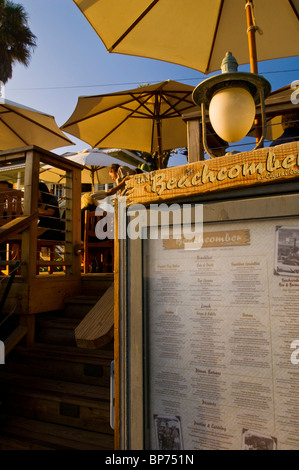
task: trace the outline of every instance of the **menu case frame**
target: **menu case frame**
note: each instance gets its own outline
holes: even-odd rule
[[[144,241],[139,238],[134,240],[127,238],[118,242],[119,258],[119,287],[118,312],[119,316],[117,328],[119,341],[117,354],[119,371],[118,410],[118,417],[117,432],[119,436],[118,446],[122,449],[150,449],[148,406],[149,396],[148,370],[150,353],[148,347],[145,312],[147,308],[146,304],[149,300],[144,297],[143,280],[144,271],[143,260]],[[227,192],[216,196],[192,198],[192,203],[203,203],[203,210],[204,226],[211,223],[219,225],[243,221],[253,221],[283,219],[287,222],[289,218],[299,218],[299,186],[297,182],[293,184],[277,184],[267,188],[266,191],[249,188],[243,191],[239,190],[238,193]],[[191,201],[186,198],[176,203],[181,204]]]

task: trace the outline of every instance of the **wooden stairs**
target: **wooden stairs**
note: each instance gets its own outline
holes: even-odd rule
[[[85,316],[98,301],[99,296],[87,295],[66,300],[64,310],[36,315],[36,335],[34,347],[29,348],[21,343],[6,357],[6,364],[0,366],[0,450],[114,450],[114,432],[110,425],[110,370],[113,359],[113,338],[99,349],[78,348],[75,337],[75,330]]]

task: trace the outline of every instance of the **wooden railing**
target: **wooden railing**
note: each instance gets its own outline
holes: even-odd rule
[[[80,206],[81,184],[81,166],[35,146],[0,152],[0,168],[5,180],[5,171],[7,171],[17,163],[20,168],[23,163],[24,181],[24,191],[12,190],[0,191],[0,241],[19,246],[19,255],[21,263],[20,274],[25,279],[33,278],[45,271],[39,268],[48,268],[48,273],[54,273],[56,268],[60,267],[59,273],[68,276],[80,276],[80,258],[75,252],[74,247],[80,244]],[[43,240],[38,237],[43,230],[39,228],[36,218],[38,212],[39,182],[44,178],[41,169],[44,165],[50,165],[64,174],[65,194],[65,208],[64,215],[65,227],[63,237],[59,242],[55,240]],[[48,260],[38,255],[43,248],[51,253]],[[54,257],[56,246],[61,246],[61,255],[58,260]],[[20,198],[21,193],[23,195],[22,208]],[[6,212],[3,218],[3,212],[6,208]]]

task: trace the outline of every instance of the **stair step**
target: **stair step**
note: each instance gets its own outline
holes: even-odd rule
[[[7,368],[9,372],[17,373],[21,373],[25,375],[37,375],[38,377],[55,378],[62,380],[96,385],[106,387],[110,387],[110,367],[113,360],[113,343],[104,349],[93,351],[82,349],[71,348],[64,346],[37,344],[32,348],[28,349],[20,346],[11,353],[13,360],[7,361]]]
[[[0,450],[54,450],[54,449],[45,444],[41,444],[33,441],[34,440],[28,440],[28,436],[20,438],[9,434],[5,435],[1,434],[0,445]]]
[[[100,292],[107,289],[112,285],[114,281],[114,277],[113,273],[104,273],[102,274],[93,274],[81,275],[82,293],[86,295],[93,295],[97,296]]]
[[[81,319],[88,313],[101,297],[105,293],[105,289],[103,289],[96,295],[80,295],[72,297],[65,298],[64,301],[65,305],[64,316],[68,317]]]
[[[1,378],[1,401],[3,406],[3,410],[12,414],[32,419],[64,425],[102,433],[113,434],[113,430],[110,427],[109,421],[110,417],[110,398],[109,389],[97,387],[92,385],[86,385],[27,376],[22,376],[15,374],[4,374]]]
[[[114,450],[114,432],[110,425],[110,374],[111,362],[114,358],[114,345],[113,340],[99,349],[78,348],[75,339],[75,329],[113,282],[113,276],[102,276],[100,283],[98,276],[94,278],[86,277],[85,282],[84,295],[66,298],[64,310],[36,314],[35,344],[29,348],[20,342],[9,354],[4,367],[0,368],[0,450]],[[10,324],[9,332],[14,330]]]
[[[36,341],[42,343],[59,345],[76,346],[75,335],[74,331],[76,327],[80,321],[80,319],[76,319],[61,317],[53,313],[45,314],[36,316]]]
[[[75,347],[75,348],[63,345],[55,346],[57,345],[45,344],[36,342],[32,348],[28,348],[24,346],[17,346],[13,353],[26,355],[31,356],[38,354],[50,354],[62,360],[67,360],[71,357],[78,361],[86,361],[86,357],[90,361],[97,361],[100,359],[113,359],[113,341],[102,348],[97,350],[93,350]]]
[[[50,423],[44,423],[31,419],[3,414],[0,418],[0,423],[1,429],[4,435],[0,440],[0,450],[16,450],[20,449],[27,450],[43,450],[44,448],[50,450],[113,450],[114,446],[114,442],[113,436],[74,428]]]
[[[17,393],[27,393],[27,389],[31,393],[37,396],[39,395],[44,396],[45,392],[53,397],[57,395],[57,399],[61,399],[65,396],[70,397],[73,402],[74,397],[80,405],[80,399],[84,405],[87,399],[95,402],[94,406],[96,407],[100,402],[109,402],[109,390],[97,386],[70,382],[66,382],[59,380],[40,378],[35,376],[31,376],[9,373],[5,373],[0,376],[1,390],[0,394],[2,394],[4,390],[9,390],[13,391],[17,389]],[[19,391],[22,387],[22,392]]]

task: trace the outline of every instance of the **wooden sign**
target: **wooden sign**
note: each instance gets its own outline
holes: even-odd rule
[[[221,247],[244,246],[250,244],[250,234],[248,230],[240,230],[212,231],[212,232],[204,230],[202,237],[202,243],[201,248]],[[186,244],[193,240],[181,238],[179,239],[173,239],[171,238],[163,240],[163,245],[164,249],[185,249]]]
[[[127,204],[140,203],[144,204],[187,197],[229,189],[287,181],[299,179],[299,142],[275,146],[248,152],[243,152],[230,156],[226,156],[174,167],[136,175],[130,178],[126,184]]]

